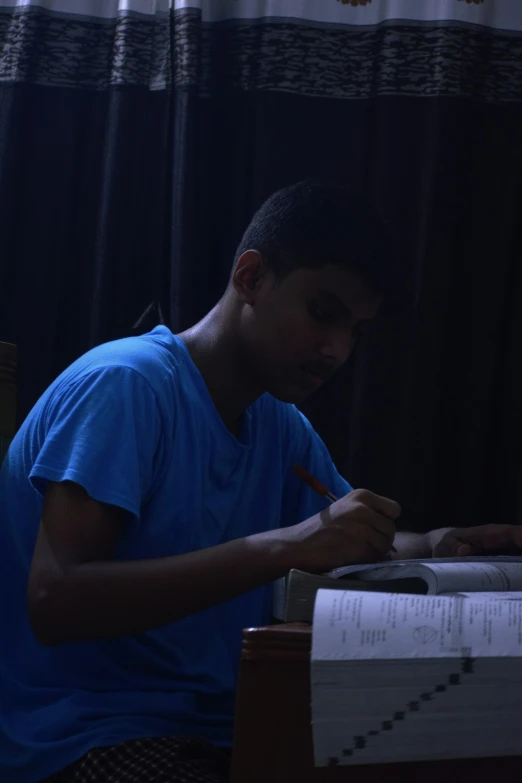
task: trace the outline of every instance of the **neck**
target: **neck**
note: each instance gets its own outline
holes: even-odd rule
[[[256,383],[241,360],[234,320],[228,310],[227,303],[223,300],[197,324],[179,335],[186,345],[193,361],[203,378],[216,408],[227,428],[237,435],[245,409],[255,401],[263,392]]]

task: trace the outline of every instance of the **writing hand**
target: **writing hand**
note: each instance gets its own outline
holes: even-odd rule
[[[288,547],[288,551],[291,567],[318,573],[341,565],[379,561],[386,558],[392,546],[395,535],[395,520],[400,516],[401,510],[399,504],[392,500],[363,489],[357,489],[340,499],[318,514],[294,526],[282,529],[278,533]]]

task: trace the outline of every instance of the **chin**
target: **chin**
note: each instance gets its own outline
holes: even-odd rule
[[[267,392],[280,401],[286,403],[297,405],[305,401],[309,397],[312,391],[287,387],[285,388],[280,387],[269,390]]]

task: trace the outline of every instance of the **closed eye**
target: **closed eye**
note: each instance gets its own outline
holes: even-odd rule
[[[330,324],[334,322],[337,316],[331,311],[322,307],[316,302],[308,302],[308,311],[312,318],[318,322],[324,324]]]
[[[368,325],[365,323],[359,323],[354,326],[352,330],[352,335],[354,339],[358,339],[364,336],[367,331]]]

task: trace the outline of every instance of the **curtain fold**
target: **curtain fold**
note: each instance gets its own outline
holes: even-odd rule
[[[393,228],[400,256],[408,270],[406,287],[358,349],[351,365],[306,404],[306,411],[325,440],[342,472],[354,483],[399,499],[407,525],[420,530],[435,525],[522,521],[522,272],[522,4],[515,0],[403,0],[344,2],[321,0],[0,0],[0,339],[19,345],[19,413],[22,417],[50,381],[73,359],[95,343],[132,333],[137,319],[153,301],[174,330],[187,327],[216,302],[226,284],[235,247],[252,212],[275,189],[308,175],[344,179],[366,190]]]

